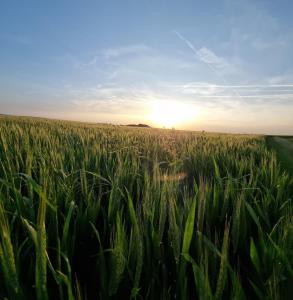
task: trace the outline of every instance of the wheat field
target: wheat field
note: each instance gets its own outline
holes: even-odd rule
[[[293,280],[293,233],[292,178],[280,166],[273,151],[267,150],[264,136],[221,134],[90,124],[32,118],[2,116],[0,123],[0,299],[228,299],[290,299]]]

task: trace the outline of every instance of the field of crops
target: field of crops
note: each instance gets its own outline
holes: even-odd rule
[[[0,299],[226,299],[291,299],[293,282],[293,233],[292,178],[281,169],[274,153],[266,148],[265,140],[262,136],[225,135],[167,130],[98,125],[28,118],[0,117]]]

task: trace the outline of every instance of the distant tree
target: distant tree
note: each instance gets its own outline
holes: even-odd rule
[[[138,127],[144,127],[148,128],[152,127],[146,124],[138,123],[140,124],[129,124],[125,126]]]

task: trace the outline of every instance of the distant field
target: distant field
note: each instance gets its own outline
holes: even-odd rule
[[[199,133],[194,132],[110,126],[40,119],[0,116],[0,299],[228,299],[291,299],[293,282],[293,235],[292,176],[281,168],[274,152],[266,147],[277,149],[277,156],[290,158],[292,138],[285,140],[278,137],[265,138],[261,136]]]

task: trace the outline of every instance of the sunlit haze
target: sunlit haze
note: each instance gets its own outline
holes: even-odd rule
[[[3,1],[0,5],[0,113],[117,124],[144,123],[156,127],[227,132],[287,134],[293,134],[293,32],[293,1],[249,1],[243,0],[205,1],[125,1]]]
[[[150,115],[148,116],[149,122],[153,123],[155,126],[164,127],[171,128],[169,127],[182,126],[186,125],[190,122],[195,123],[197,118],[198,114],[196,106],[192,106],[191,104],[186,104],[178,102],[171,101],[165,100],[167,101],[156,102],[152,103],[150,110]]]

